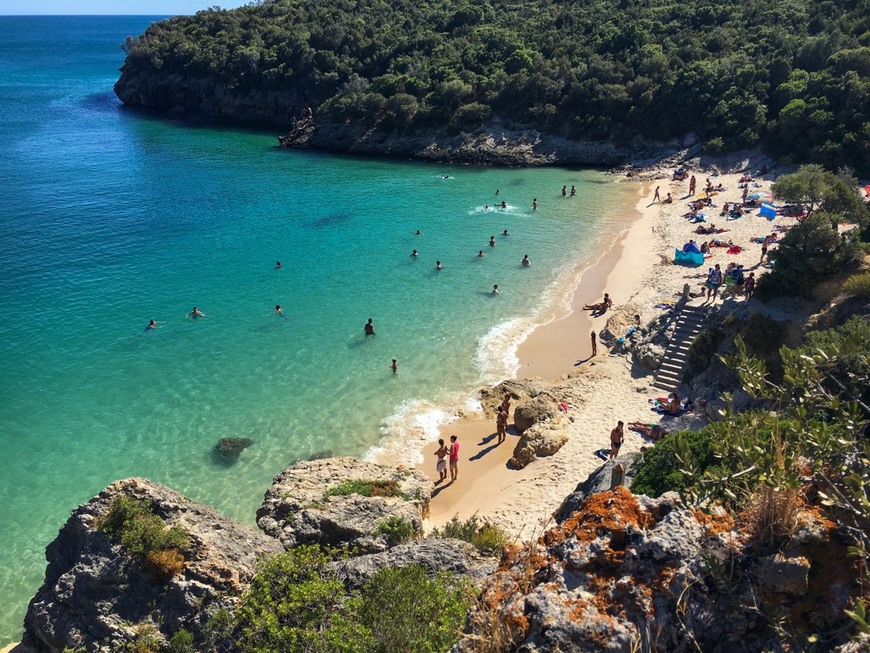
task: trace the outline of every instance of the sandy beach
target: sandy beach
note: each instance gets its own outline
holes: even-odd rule
[[[567,317],[540,327],[519,347],[520,370],[517,379],[541,378],[549,393],[570,406],[564,425],[569,441],[553,456],[537,459],[520,471],[507,466],[519,437],[513,427],[513,411],[523,400],[513,402],[507,442],[496,446],[494,414],[468,418],[443,426],[440,438],[456,434],[460,443],[459,477],[455,483],[437,487],[427,526],[439,526],[457,514],[462,520],[476,514],[505,528],[512,536],[527,540],[543,528],[566,495],[604,462],[594,452],[609,447],[609,433],[618,421],[668,421],[652,412],[648,400],[665,394],[652,386],[654,372],[633,370],[629,352],[611,352],[599,341],[597,357],[591,358],[590,331],[600,332],[607,326],[613,334],[625,333],[639,314],[644,325],[668,311],[655,306],[675,303],[686,282],[696,292],[707,277],[707,268],[719,263],[723,271],[733,261],[758,274],[761,246],[753,240],[771,233],[774,225],[795,225],[795,219],[778,217],[772,223],[753,210],[734,221],[718,215],[724,202],[740,202],[743,190],[737,186],[742,173],[714,175],[712,170],[689,169],[697,178],[696,198],[702,196],[706,178],[725,189],[713,196],[714,206],[703,211],[707,218],[704,226],[714,225],[727,231],[716,236],[695,234],[697,226],[683,216],[689,211],[689,180],[673,181],[669,177],[638,183],[635,203],[636,220],[629,229],[597,263],[583,273],[572,302],[572,313]],[[691,239],[701,242],[715,238],[741,246],[740,254],[728,254],[726,248],[715,248],[702,267],[690,268],[672,264],[675,250]],[[582,309],[583,304],[600,301],[606,291],[615,303],[612,310],[595,318]],[[635,452],[652,443],[626,428],[622,452]],[[418,468],[435,478],[435,442],[424,448],[424,463]],[[770,173],[750,184],[750,192],[769,191],[775,174]],[[670,192],[674,199],[672,204],[651,203],[655,186],[660,186],[663,199]],[[700,427],[705,421],[702,413],[682,419]],[[755,171],[759,164],[747,161],[733,168]],[[697,297],[691,304],[701,304],[704,300]]]

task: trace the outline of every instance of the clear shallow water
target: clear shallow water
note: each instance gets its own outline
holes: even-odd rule
[[[385,447],[390,458],[414,459],[412,442],[467,399],[474,388],[512,374],[515,345],[530,328],[560,312],[579,265],[613,240],[628,218],[618,212],[628,193],[595,172],[558,169],[503,170],[418,164],[276,150],[275,134],[184,125],[125,110],[110,91],[124,56],[117,44],[142,31],[152,19],[139,17],[0,18],[0,124],[4,154],[0,161],[0,440],[0,530],[0,646],[19,637],[24,610],[44,574],[44,549],[71,510],[117,477],[148,476],[249,523],[271,477],[293,461],[323,452],[369,456]],[[255,440],[234,466],[217,460],[212,447],[225,435]],[[481,212],[483,204],[495,205],[497,188],[511,208]],[[365,339],[362,324],[372,316],[378,335]],[[561,198],[561,185],[577,185],[577,198]],[[208,318],[193,320],[184,316],[196,304]],[[157,330],[145,332],[149,318],[162,322]],[[393,356],[400,362],[397,376],[388,369]],[[488,292],[496,282],[503,292],[496,298]],[[528,269],[519,264],[524,253],[533,261]],[[271,314],[280,303],[288,318]]]

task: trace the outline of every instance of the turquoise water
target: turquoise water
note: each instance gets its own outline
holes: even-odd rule
[[[118,45],[127,35],[140,33],[152,19],[140,17],[0,18],[0,123],[4,155],[0,160],[0,364],[0,526],[0,646],[19,637],[26,603],[44,577],[44,549],[71,510],[117,477],[148,476],[250,523],[270,479],[290,462],[326,452],[413,461],[418,440],[431,436],[434,425],[467,403],[473,388],[513,374],[516,344],[534,326],[561,312],[578,269],[627,222],[613,207],[624,205],[624,191],[595,171],[478,169],[283,151],[274,147],[276,134],[187,125],[124,109],[110,91],[124,56]],[[213,445],[224,436],[250,437],[255,443],[231,466],[216,458]],[[577,198],[561,198],[561,185],[577,185]],[[362,325],[372,317],[378,335],[366,339]],[[207,317],[194,320],[185,316],[195,304]],[[509,209],[481,210],[503,198]],[[161,322],[156,330],[144,331],[149,319]],[[272,314],[280,303],[288,317]],[[388,368],[398,358],[398,375]],[[533,265],[519,265],[525,253]]]

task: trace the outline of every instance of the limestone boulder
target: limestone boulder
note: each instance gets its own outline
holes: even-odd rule
[[[298,462],[276,476],[257,512],[257,524],[267,534],[278,539],[286,549],[301,544],[317,544],[333,547],[353,547],[364,553],[385,551],[391,544],[388,536],[381,531],[388,520],[402,519],[410,523],[416,535],[423,535],[422,520],[426,514],[434,485],[426,475],[414,470],[386,467],[347,457]],[[355,485],[359,491],[351,491]]]
[[[557,523],[561,523],[578,510],[585,499],[592,494],[611,490],[615,487],[614,482],[619,479],[614,477],[622,477],[621,484],[630,489],[633,476],[632,467],[639,454],[629,453],[607,461],[587,477],[584,481],[577,485],[574,491],[565,498],[554,516]],[[616,465],[622,465],[622,474],[616,473]]]
[[[665,353],[665,347],[650,340],[640,343],[633,351],[635,359],[643,368],[651,371],[656,370],[660,367],[664,359]]]
[[[563,429],[544,424],[537,424],[523,432],[513,452],[510,465],[517,469],[521,469],[529,464],[537,457],[551,456],[557,452],[568,440],[567,432]]]
[[[559,412],[555,401],[548,397],[542,396],[538,396],[516,407],[513,414],[514,425],[517,431],[521,434],[536,424],[556,418]]]
[[[141,632],[148,631],[164,646],[175,632],[183,627],[199,638],[205,618],[218,609],[232,609],[254,575],[259,560],[282,551],[279,543],[250,527],[233,521],[169,488],[140,478],[115,481],[94,498],[74,511],[46,551],[47,566],[44,583],[31,601],[26,614],[24,644],[35,651],[57,653],[67,650],[108,651],[126,650]],[[100,528],[100,522],[117,496],[141,499],[169,527],[178,526],[188,533],[190,544],[181,571],[169,579],[155,581],[139,557],[132,555],[123,545],[113,542]]]

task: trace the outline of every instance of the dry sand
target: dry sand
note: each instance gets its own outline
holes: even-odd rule
[[[732,260],[752,270],[759,260],[761,247],[752,239],[771,233],[774,225],[794,225],[795,219],[779,217],[771,223],[755,211],[734,221],[718,216],[723,203],[741,200],[740,173],[711,177],[714,185],[722,183],[726,190],[714,196],[715,207],[706,209],[707,223],[729,230],[717,236],[695,235],[696,226],[682,216],[689,211],[688,180],[676,183],[664,178],[639,185],[635,209],[639,217],[608,254],[584,273],[574,297],[571,316],[536,329],[517,351],[521,366],[518,378],[544,378],[550,386],[550,393],[569,404],[568,441],[554,456],[537,459],[520,471],[507,466],[519,437],[511,427],[506,443],[495,446],[495,418],[468,418],[443,426],[440,438],[456,434],[460,443],[459,477],[456,483],[437,487],[427,526],[440,526],[456,514],[463,520],[476,513],[502,526],[512,535],[526,540],[541,530],[567,494],[603,463],[593,452],[609,447],[609,433],[618,421],[666,421],[651,411],[648,400],[665,394],[651,386],[654,374],[643,371],[633,374],[630,354],[609,351],[599,341],[597,357],[591,358],[590,331],[600,332],[608,323],[615,334],[629,327],[638,313],[644,325],[667,310],[654,308],[659,303],[674,303],[686,282],[696,291],[706,278],[707,267],[719,262],[723,271]],[[717,248],[700,269],[672,265],[674,250],[692,238],[699,242],[716,237],[742,246],[742,253],[729,256],[724,248]],[[614,310],[595,318],[581,308],[584,303],[600,301],[605,289],[614,301]],[[635,452],[651,444],[635,432],[626,430],[622,452]],[[418,468],[436,478],[434,443],[424,449],[424,463]],[[676,200],[671,204],[651,204],[654,187],[660,185],[663,198],[669,191]],[[772,173],[752,187],[749,191],[770,190]],[[700,191],[710,173],[694,170]],[[697,424],[702,424],[703,416],[698,414]]]

